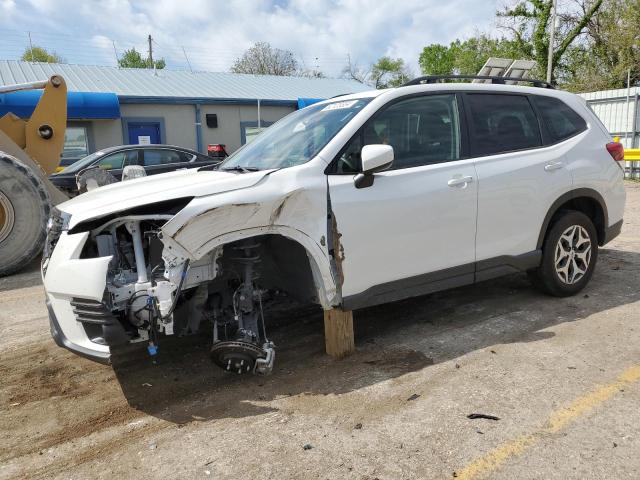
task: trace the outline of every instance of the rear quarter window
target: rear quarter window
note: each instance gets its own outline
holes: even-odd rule
[[[586,121],[567,105],[562,101],[556,98],[540,96],[531,96],[539,113],[545,132],[545,144],[551,144],[556,143],[571,137],[587,129]]]

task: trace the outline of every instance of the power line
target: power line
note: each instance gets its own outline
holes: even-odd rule
[[[137,39],[131,42],[124,40],[115,40],[103,35],[96,36],[92,38],[80,37],[54,32],[35,32],[7,29],[0,29],[3,41],[0,45],[0,56],[9,59],[20,59],[26,51],[32,51],[36,44],[63,57],[66,63],[117,66],[119,58],[118,51],[134,48],[138,51],[149,49],[154,58],[163,58],[168,69],[187,69],[192,72],[203,67],[209,71],[227,71],[233,62],[244,54],[245,50],[238,47],[234,50],[212,53],[210,49],[204,48],[200,45],[187,44],[181,45],[159,44],[153,36],[147,36],[147,45],[142,45],[142,39]],[[312,66],[314,70],[329,72],[340,70],[345,64],[344,56],[322,50],[311,54],[292,53],[301,67]],[[192,57],[197,59],[196,66],[191,63]]]

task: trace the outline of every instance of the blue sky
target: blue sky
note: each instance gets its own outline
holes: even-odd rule
[[[417,58],[423,46],[433,42],[447,43],[457,38],[467,38],[479,30],[491,32],[495,30],[495,11],[503,2],[496,0],[274,0],[270,1],[228,0],[83,0],[0,0],[0,59],[17,59],[29,44],[28,31],[34,44],[56,51],[70,63],[115,65],[114,43],[117,54],[133,46],[146,53],[148,33],[154,38],[154,56],[164,57],[170,68],[188,68],[183,49],[194,70],[225,71],[246,48],[258,41],[266,41],[277,47],[293,51],[298,61],[310,69],[317,67],[330,76],[338,76],[348,55],[359,64],[365,66],[384,54],[404,58],[418,74]]]

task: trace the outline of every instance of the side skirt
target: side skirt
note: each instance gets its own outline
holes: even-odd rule
[[[342,309],[347,310],[353,310],[423,295],[479,282],[513,273],[525,271],[539,266],[542,258],[541,249],[516,256],[503,256],[412,277],[374,286],[360,293],[343,298]]]

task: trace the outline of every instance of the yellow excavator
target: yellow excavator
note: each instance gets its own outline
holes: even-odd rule
[[[30,263],[42,252],[46,236],[46,226],[52,207],[68,198],[48,181],[48,176],[58,168],[64,144],[67,116],[67,88],[64,79],[56,74],[48,80],[0,87],[0,94],[26,90],[43,89],[43,93],[30,118],[26,121],[9,112],[0,119],[0,277],[16,272]]]

